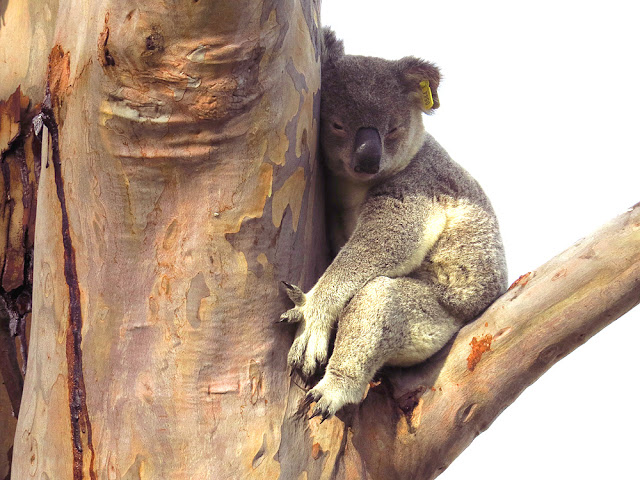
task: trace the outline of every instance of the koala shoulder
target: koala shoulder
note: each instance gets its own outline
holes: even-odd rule
[[[407,167],[389,180],[380,184],[370,191],[371,195],[390,195],[400,199],[406,192],[419,192],[436,198],[442,196],[469,200],[482,205],[487,201],[485,194],[479,184],[465,169],[452,159],[444,148],[429,134],[425,132],[425,140],[420,149]]]

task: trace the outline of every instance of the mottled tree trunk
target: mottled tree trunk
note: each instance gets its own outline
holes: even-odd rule
[[[2,373],[6,389],[0,393],[0,474],[6,475],[14,427],[13,479],[391,479],[434,478],[530,383],[561,357],[640,300],[640,206],[632,209],[602,230],[527,276],[433,359],[414,368],[387,370],[361,405],[349,407],[324,424],[295,414],[304,391],[287,372],[286,356],[294,331],[273,323],[288,306],[278,281],[288,280],[308,288],[326,265],[321,177],[316,159],[319,94],[319,3],[309,0],[192,0],[173,2],[10,0],[0,22],[0,114],[0,142],[5,196],[0,234],[2,259],[0,326]],[[36,183],[38,200],[33,267],[33,314],[27,372],[24,385],[20,365],[28,315]],[[20,408],[17,426],[10,416]]]
[[[319,95],[318,4],[310,1],[197,1],[177,2],[83,1],[34,3],[17,0],[9,3],[0,32],[1,55],[15,59],[16,71],[6,75],[14,90],[18,84],[40,103],[45,130],[37,209],[31,354],[14,445],[13,478],[277,478],[293,446],[281,438],[282,425],[291,387],[285,357],[294,331],[273,324],[287,304],[277,285],[282,278],[310,286],[325,263],[321,187],[316,158]],[[20,30],[21,42],[11,36]]]

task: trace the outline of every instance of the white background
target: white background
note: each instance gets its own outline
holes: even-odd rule
[[[426,127],[452,156],[478,179],[490,197],[498,215],[507,252],[510,281],[540,265],[640,200],[640,31],[637,1],[541,0],[533,2],[497,1],[322,0],[322,24],[332,26],[345,43],[346,53],[398,58],[411,54],[438,63],[444,76],[439,92],[441,108],[425,119]],[[553,367],[526,391],[438,478],[445,480],[640,479],[640,397],[639,376],[640,306],[599,333]]]

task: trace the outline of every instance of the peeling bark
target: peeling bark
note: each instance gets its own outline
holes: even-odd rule
[[[0,371],[3,385],[0,400],[3,404],[0,410],[0,478],[5,478],[10,471],[11,453],[17,417],[19,412],[27,360],[27,333],[31,310],[32,270],[37,172],[35,168],[39,155],[33,152],[38,150],[39,142],[33,134],[31,123],[35,109],[31,107],[29,99],[18,87],[5,102],[0,99],[0,167],[2,174],[0,181],[0,264]]]
[[[76,0],[59,12],[48,53],[47,82],[50,94],[44,99],[42,113],[47,132],[39,182],[34,297],[34,334],[14,450],[16,478],[233,478],[237,477],[278,478],[282,466],[276,458],[289,380],[284,356],[294,331],[272,325],[287,304],[278,284],[284,277],[309,286],[323,269],[324,243],[320,173],[315,160],[319,95],[318,5],[310,2],[190,2],[170,6],[113,1],[91,4],[81,22],[70,17],[84,2]]]

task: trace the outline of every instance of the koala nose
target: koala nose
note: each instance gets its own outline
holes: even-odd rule
[[[356,132],[354,146],[354,171],[360,173],[376,174],[380,168],[380,163],[382,152],[382,146],[379,131],[375,128],[361,128]]]

